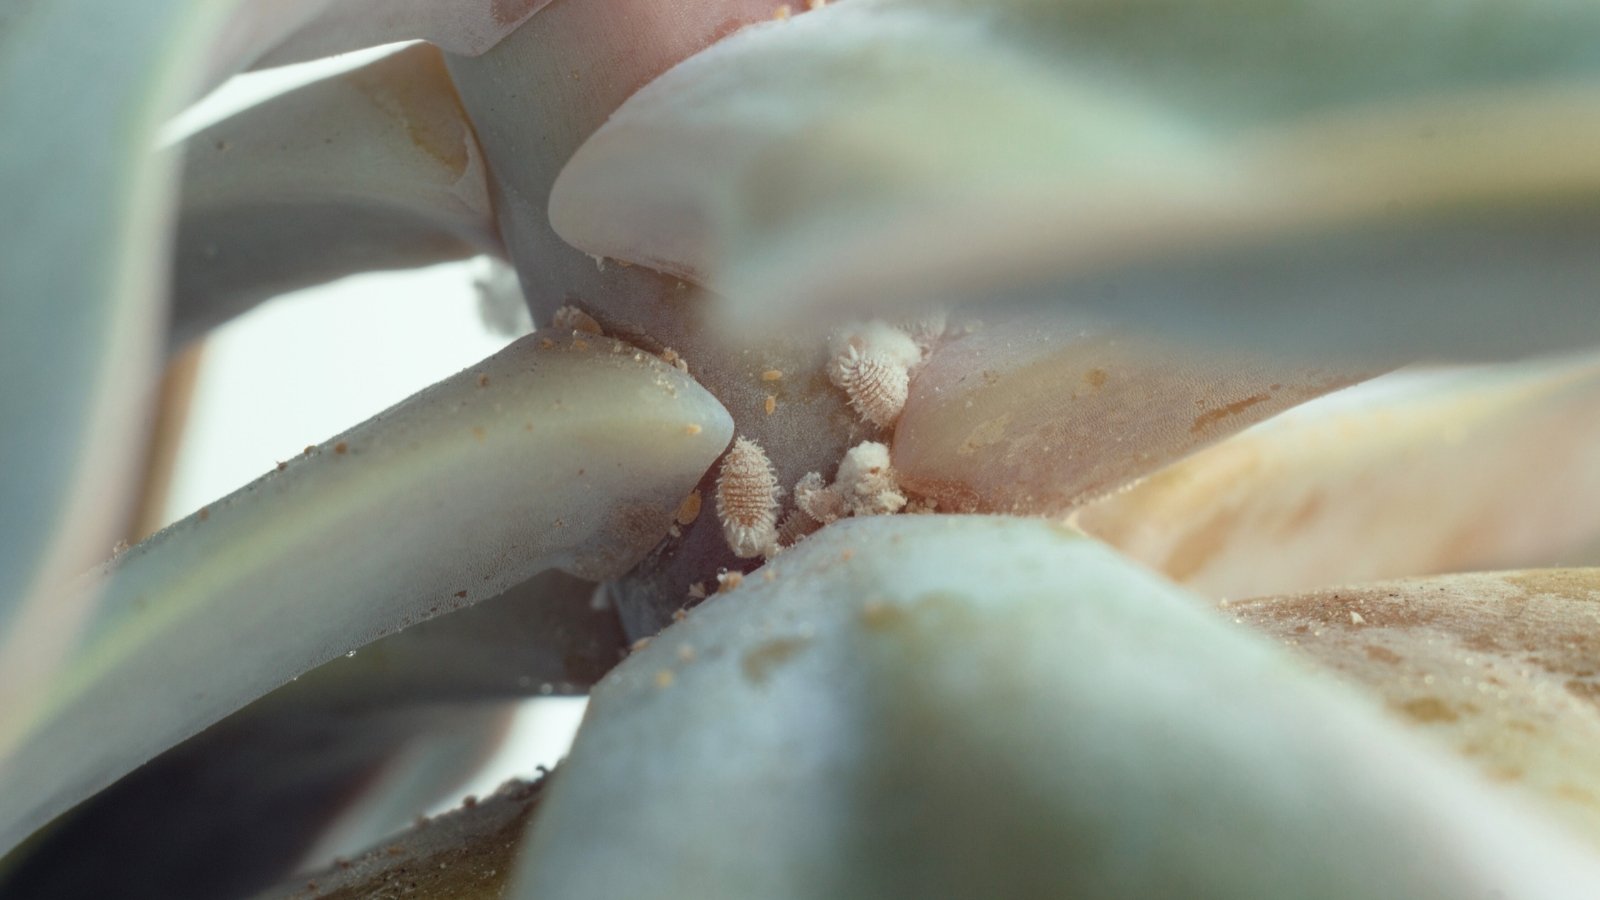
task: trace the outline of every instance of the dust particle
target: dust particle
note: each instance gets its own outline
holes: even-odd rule
[[[657,687],[661,689],[669,688],[674,682],[675,678],[674,673],[670,670],[663,669],[656,674],[654,680]]]

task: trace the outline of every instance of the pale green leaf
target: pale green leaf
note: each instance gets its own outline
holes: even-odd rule
[[[1489,896],[1563,899],[1600,890],[1600,867],[1589,850],[1448,755],[1436,752],[1357,697],[1096,542],[1043,522],[1004,518],[907,516],[849,520],[831,526],[707,603],[624,662],[597,687],[575,745],[541,805],[514,896],[532,898],[866,897],[1307,898]]]
[[[486,181],[485,165],[437,49],[420,44],[355,70],[318,81],[243,111],[187,140],[176,244],[173,327],[178,342],[196,336],[263,299],[356,272],[382,268],[407,268],[499,250]]]
[[[679,371],[622,344],[599,338],[558,343],[534,335],[379,415],[155,536],[91,574],[82,590],[101,599],[90,630],[64,671],[47,679],[4,684],[6,717],[0,724],[0,846],[9,847],[36,826],[165,748],[308,669],[406,625],[485,599],[550,567],[593,578],[614,577],[635,563],[664,533],[678,504],[731,438],[732,424],[718,403]]]
[[[648,265],[712,286],[728,297],[722,316],[735,323],[787,327],[816,320],[818,312],[948,301],[1063,305],[1174,333],[1403,362],[1419,354],[1491,359],[1600,342],[1593,297],[1600,282],[1600,162],[1591,149],[1599,138],[1600,7],[1566,0],[1408,4],[1278,0],[1248,3],[853,0],[742,33],[683,63],[635,95],[572,157],[550,196],[555,230],[584,251]]]

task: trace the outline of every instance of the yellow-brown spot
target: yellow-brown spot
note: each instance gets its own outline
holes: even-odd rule
[[[1420,723],[1448,723],[1457,721],[1460,715],[1437,697],[1425,697],[1403,702],[1399,707],[1404,714]]]
[[[1201,414],[1194,419],[1190,430],[1191,434],[1198,434],[1225,419],[1244,412],[1254,406],[1269,400],[1271,395],[1265,394],[1257,394],[1213,410],[1210,410]]]
[[[749,680],[758,684],[765,684],[774,670],[798,654],[809,643],[805,639],[795,638],[778,638],[766,642],[746,653],[741,660],[741,666],[745,675]]]

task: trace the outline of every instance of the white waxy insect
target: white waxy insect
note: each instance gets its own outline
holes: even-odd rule
[[[776,474],[765,452],[759,444],[740,436],[724,457],[719,472],[716,493],[717,512],[727,542],[737,556],[747,558],[765,555],[775,551],[778,542],[777,521],[780,491]]]
[[[881,428],[893,426],[906,402],[911,370],[921,363],[923,353],[911,336],[899,329],[880,321],[856,323],[838,331],[830,342],[831,361],[828,372],[831,381],[845,392],[851,404],[864,419]]]
[[[794,498],[798,510],[819,524],[827,524],[849,515],[849,508],[843,496],[834,488],[827,486],[819,473],[813,472],[806,474],[794,487]]]
[[[790,547],[819,530],[823,524],[802,509],[797,508],[791,510],[784,515],[778,526],[778,545],[784,548]]]
[[[894,514],[905,508],[908,499],[899,489],[896,475],[891,465],[889,449],[884,443],[864,442],[850,449],[842,460],[833,487],[841,496],[853,515],[861,516]]]

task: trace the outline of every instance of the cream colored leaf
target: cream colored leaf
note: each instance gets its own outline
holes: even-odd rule
[[[624,662],[597,687],[576,744],[544,801],[524,856],[516,898],[874,897],[1302,898],[1503,896],[1565,898],[1600,890],[1600,868],[1589,851],[1445,754],[1434,754],[1399,726],[1259,637],[1235,627],[1098,543],[1034,519],[910,516],[846,520],[826,528],[729,592],[717,596]]]
[[[1250,628],[1268,633],[1376,695],[1417,729],[1444,742],[1492,778],[1524,789],[1593,843],[1600,845],[1600,614],[1600,569],[1558,569],[1450,576],[1379,583],[1229,604],[1225,610]]]
[[[1401,372],[1303,406],[1173,465],[1127,491],[1087,506],[1077,520],[1082,527],[1186,586],[1212,597],[1239,598],[1428,573],[1562,563],[1600,534],[1600,361],[1591,356],[1510,366]]]

